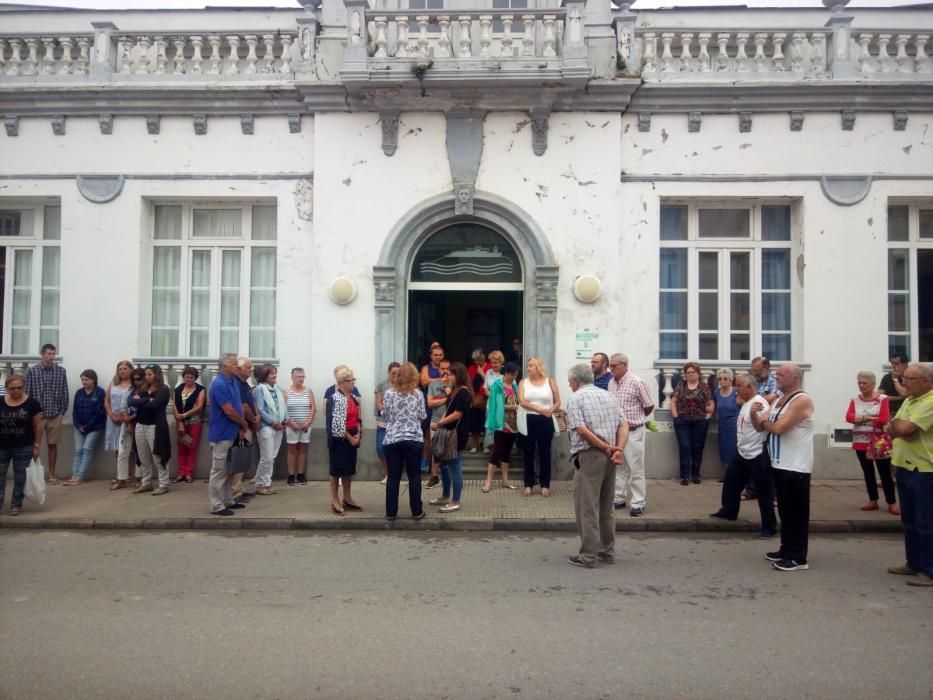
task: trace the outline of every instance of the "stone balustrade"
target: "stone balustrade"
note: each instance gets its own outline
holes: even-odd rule
[[[855,54],[859,72],[866,75],[873,73],[872,77],[880,77],[876,74],[932,73],[933,69],[927,51],[927,47],[931,35],[930,31],[920,33],[907,31],[877,30],[862,30],[852,32],[853,50]]]
[[[95,36],[89,33],[58,36],[16,36],[0,35],[0,76],[16,76],[87,75],[91,61],[91,52]]]
[[[370,58],[419,58],[428,60],[491,59],[556,58],[564,55],[564,34],[582,46],[583,40],[582,17],[577,9],[569,18],[563,8],[541,10],[494,10],[453,12],[445,11],[366,11],[368,34],[367,49]],[[565,17],[570,26],[565,33]]]
[[[268,76],[292,74],[298,56],[292,53],[298,32],[252,33],[185,34],[180,35],[136,34],[122,32],[115,36],[115,71],[122,75],[218,75],[229,76],[262,74]]]
[[[165,380],[167,386],[174,387],[182,383],[183,379],[182,374],[184,367],[191,366],[198,370],[199,374],[198,382],[204,386],[209,387],[214,378],[220,374],[218,361],[213,359],[205,359],[173,357],[143,357],[132,359],[134,365],[144,367],[151,365],[158,365],[162,369]],[[279,367],[279,359],[262,359],[252,358],[254,368],[266,363]]]
[[[658,372],[656,376],[658,383],[660,402],[657,408],[666,410],[670,408],[670,399],[677,384],[680,380],[681,371],[684,361],[668,360],[659,360],[654,363],[654,367]],[[719,370],[725,368],[731,369],[735,374],[750,372],[750,362],[746,364],[739,362],[715,361],[706,360],[701,362],[701,381],[709,382],[712,376],[714,386],[716,384],[715,377]],[[806,376],[811,368],[809,364],[797,363],[804,372],[804,384],[806,384]],[[772,367],[773,372],[780,363],[776,363]]]
[[[41,359],[39,355],[2,355],[0,358],[0,386],[5,386],[6,379],[12,374],[18,374],[25,377],[26,373],[31,366],[39,363]],[[56,362],[61,364],[63,358],[59,357]]]
[[[674,74],[702,75],[704,79],[719,76],[735,79],[736,74],[748,74],[749,78],[777,77],[784,80],[827,77],[827,41],[833,34],[827,30],[775,31],[674,31],[652,30],[638,33],[638,40],[641,45],[641,76],[647,80],[658,80]],[[621,31],[621,25],[617,25],[617,32]]]

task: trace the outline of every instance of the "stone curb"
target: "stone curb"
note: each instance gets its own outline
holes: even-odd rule
[[[235,530],[268,531],[306,530],[319,531],[378,531],[423,531],[427,530],[468,531],[576,532],[576,523],[571,519],[548,518],[427,518],[418,521],[402,516],[390,523],[383,518],[316,519],[310,518],[223,518],[213,517],[126,519],[57,518],[40,519],[0,518],[1,529],[118,530]],[[621,518],[616,520],[616,532],[654,532],[739,533],[756,532],[759,526],[749,521],[721,521],[702,519],[673,519]],[[817,520],[810,522],[810,531],[814,533],[902,533],[900,521]]]

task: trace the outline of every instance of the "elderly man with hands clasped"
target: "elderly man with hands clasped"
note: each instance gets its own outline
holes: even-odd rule
[[[590,366],[583,363],[573,366],[567,374],[572,393],[566,405],[567,426],[570,433],[572,460],[576,468],[574,480],[574,502],[577,525],[581,543],[579,554],[568,557],[570,565],[594,569],[598,562],[614,564],[615,521],[613,504],[616,467],[621,463],[628,436],[628,425],[616,399],[607,392],[594,386],[594,375]]]

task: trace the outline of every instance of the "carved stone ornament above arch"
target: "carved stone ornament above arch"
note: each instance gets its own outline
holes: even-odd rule
[[[859,203],[869,194],[873,181],[872,176],[823,176],[820,180],[820,186],[825,197],[832,202],[840,206],[851,206]]]
[[[401,217],[388,234],[373,271],[376,334],[377,343],[375,356],[377,376],[381,376],[389,362],[406,358],[408,284],[410,270],[416,255],[424,243],[438,231],[452,224],[469,223],[482,225],[501,235],[518,253],[523,271],[524,340],[526,353],[541,356],[548,368],[555,367],[555,338],[559,268],[547,238],[532,216],[509,200],[494,194],[477,190],[473,193],[473,214],[457,214],[450,193],[438,194],[418,204]]]
[[[122,175],[76,175],[76,184],[79,191],[88,201],[99,204],[103,204],[113,201],[121,194],[126,178]]]

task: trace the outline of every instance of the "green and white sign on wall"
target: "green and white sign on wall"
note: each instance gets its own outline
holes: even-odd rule
[[[594,328],[576,328],[575,343],[576,359],[586,360],[590,359],[595,351],[595,347],[599,337],[598,329]]]

